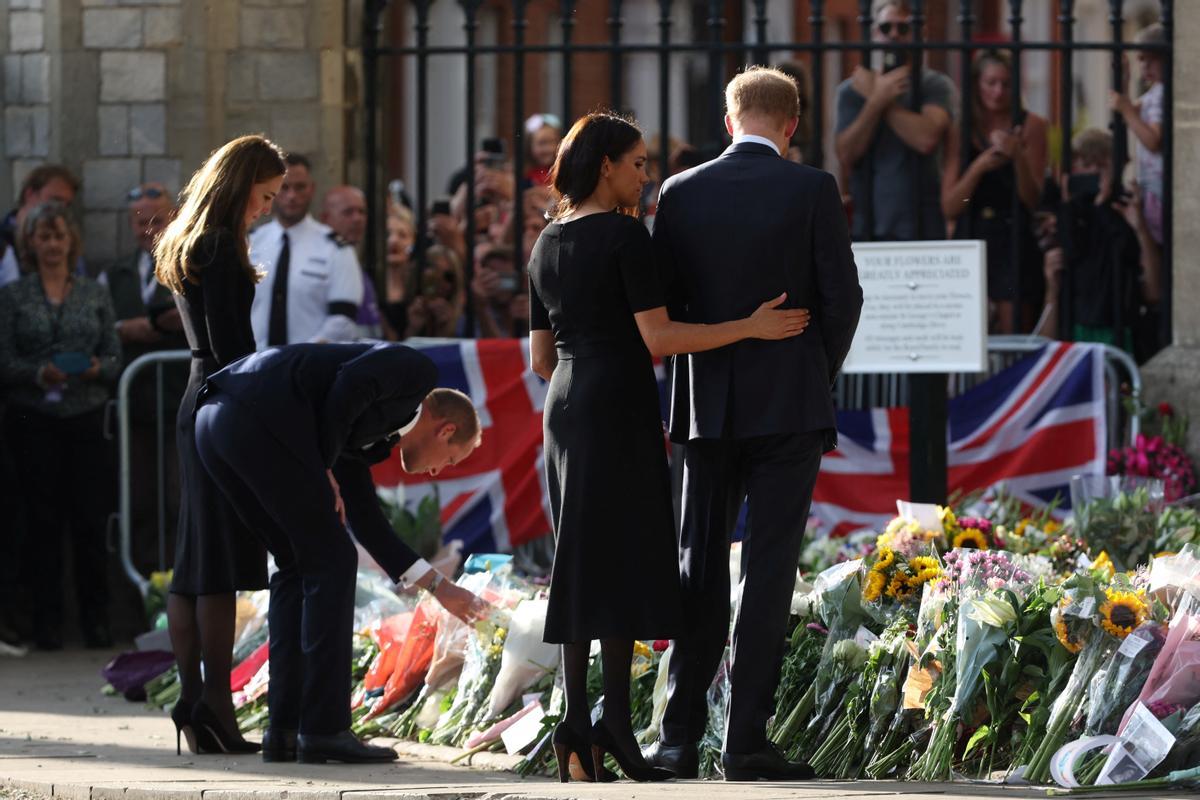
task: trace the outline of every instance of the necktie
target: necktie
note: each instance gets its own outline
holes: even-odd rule
[[[142,288],[142,297],[145,304],[149,304],[153,299],[157,286],[155,271],[155,261],[152,254],[147,255],[148,268]]]
[[[287,307],[288,279],[290,255],[289,235],[284,231],[282,239],[282,245],[276,268],[272,290],[268,332],[268,346],[283,345],[288,344]]]

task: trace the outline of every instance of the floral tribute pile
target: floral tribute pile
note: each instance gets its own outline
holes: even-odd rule
[[[1126,473],[1107,496],[1092,496],[1069,515],[1030,509],[1002,491],[962,498],[951,507],[897,505],[902,512],[884,528],[830,541],[811,530],[792,601],[792,620],[768,737],[790,757],[808,761],[823,779],[971,780],[1056,785],[1069,792],[1200,785],[1200,521],[1189,505],[1165,502],[1163,488],[1122,455]],[[420,596],[397,595],[387,580],[367,570],[359,574],[353,697],[354,730],[361,735],[407,739],[459,748],[461,759],[486,749],[520,754],[519,774],[547,774],[554,768],[550,735],[564,708],[557,649],[542,643],[547,588],[515,576],[506,556],[473,556],[457,582],[487,598],[496,609],[489,620],[468,627]],[[242,598],[232,686],[244,730],[264,726],[267,683],[265,593]],[[633,665],[634,725],[644,743],[655,740],[665,705],[670,642],[638,642]],[[703,774],[717,778],[728,688],[728,651],[709,693],[710,725],[701,746]],[[150,702],[166,708],[179,692],[171,671],[146,686]],[[1176,464],[1163,480],[1178,482],[1170,496],[1191,491],[1193,478]],[[601,694],[598,648],[589,678],[594,698]]]

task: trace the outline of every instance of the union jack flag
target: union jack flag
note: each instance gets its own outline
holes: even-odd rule
[[[437,490],[446,540],[461,539],[465,552],[502,551],[548,533],[551,529],[542,452],[542,417],[547,385],[529,369],[527,342],[511,340],[409,341],[433,360],[440,371],[439,385],[460,389],[471,397],[480,413],[484,436],[480,447],[468,460],[433,479],[402,473],[397,454],[373,470],[376,483],[385,490],[403,483],[406,501],[415,501]],[[949,402],[949,486],[969,491],[1004,482],[1010,492],[1031,505],[1044,505],[1059,497],[1061,511],[1069,507],[1069,481],[1075,474],[1103,474],[1105,463],[1104,357],[1102,347],[1083,344],[1051,343]],[[864,527],[880,527],[895,514],[895,500],[909,498],[908,409],[893,408],[838,412],[839,448],[824,458],[811,512],[835,536]]]
[[[436,490],[441,503],[444,540],[462,540],[465,552],[500,552],[548,533],[551,528],[542,454],[542,412],[546,395],[546,384],[530,370],[526,340],[499,340],[411,341],[405,342],[429,356],[439,369],[439,386],[458,389],[469,395],[479,412],[483,433],[481,446],[461,464],[442,472],[437,479],[403,473],[397,453],[372,470],[377,486],[386,489],[404,484],[405,503],[418,500]]]
[[[948,489],[971,491],[1003,483],[1010,493],[1031,506],[1043,506],[1059,498],[1058,512],[1070,509],[1070,478],[1080,474],[1105,474],[1104,350],[1096,345],[1051,343],[948,402]],[[834,537],[865,527],[878,529],[895,515],[895,500],[909,498],[909,419],[906,407],[838,412],[839,448],[824,457],[811,512]]]

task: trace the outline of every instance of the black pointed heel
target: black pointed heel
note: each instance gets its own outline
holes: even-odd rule
[[[177,755],[181,755],[181,738],[185,738],[190,753],[199,753],[191,721],[192,704],[181,699],[173,707],[170,715],[177,734]]]
[[[632,750],[622,749],[617,740],[604,723],[602,718],[593,725],[591,733],[591,747],[594,772],[598,772],[604,768],[605,754],[611,754],[626,777],[637,782],[658,782],[675,778],[675,773],[669,770],[647,764],[635,742],[631,739]]]
[[[245,754],[256,753],[262,749],[260,744],[244,740],[236,730],[232,733],[225,730],[213,712],[201,701],[197,701],[192,710],[191,721],[199,753]]]
[[[580,769],[585,775],[585,782],[595,782],[599,773],[599,782],[607,783],[617,781],[617,776],[609,770],[603,767],[597,772],[594,768],[590,751],[590,743],[585,735],[579,733],[564,722],[560,722],[554,730],[552,741],[557,763],[559,781],[563,783],[570,782],[570,758],[572,754],[576,756]]]

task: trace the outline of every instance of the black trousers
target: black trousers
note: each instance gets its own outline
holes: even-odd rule
[[[275,558],[278,570],[271,578],[268,616],[270,657],[268,701],[271,726],[310,734],[329,734],[349,729],[350,720],[352,634],[357,551],[334,509],[334,495],[323,469],[303,463],[280,443],[235,399],[218,393],[204,402],[196,416],[196,445],[205,468],[251,530],[258,534]],[[315,440],[312,464],[321,464]]]
[[[748,498],[749,508],[742,557],[743,570],[738,611],[733,630],[731,684],[724,750],[731,753],[752,753],[766,746],[766,725],[774,710],[774,696],[778,683],[797,568],[812,495],[823,449],[823,431],[732,440],[693,440],[686,445],[680,553],[687,622],[686,634],[675,641],[669,669],[669,697],[662,725],[662,740],[669,745],[694,744],[702,739],[707,721],[706,696],[721,660],[730,627],[729,546],[743,500]]]
[[[69,535],[72,546],[72,562],[80,624],[85,628],[107,621],[109,594],[107,569],[106,524],[115,504],[115,471],[113,443],[104,436],[104,407],[66,418],[47,415],[32,409],[11,406],[6,410],[5,429],[28,526],[28,535],[21,550],[22,576],[32,602],[34,633],[61,634],[64,612],[63,604],[64,540]]]

